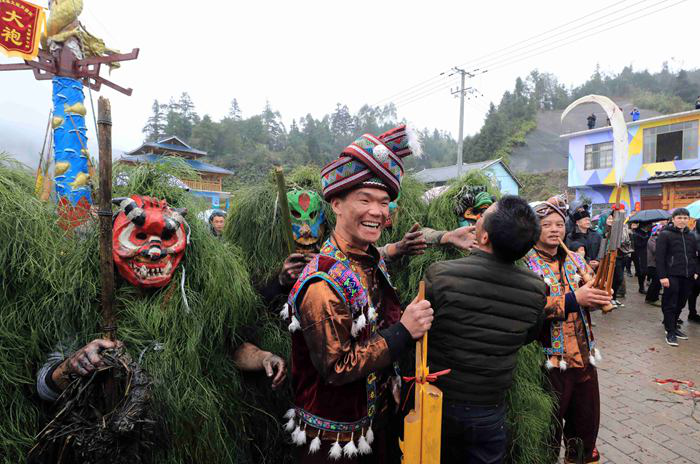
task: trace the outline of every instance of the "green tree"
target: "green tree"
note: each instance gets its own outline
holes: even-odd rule
[[[166,128],[166,116],[167,105],[160,104],[156,98],[152,105],[152,113],[147,120],[146,124],[143,128],[142,131],[145,135],[147,142],[155,142],[162,139],[165,134]]]

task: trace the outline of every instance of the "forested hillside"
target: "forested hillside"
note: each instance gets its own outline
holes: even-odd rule
[[[172,98],[166,105],[155,100],[143,131],[146,139],[153,142],[165,135],[175,135],[209,153],[211,162],[237,171],[236,182],[250,182],[265,175],[270,164],[290,166],[309,164],[323,165],[333,158],[359,134],[367,132],[378,134],[402,122],[393,104],[382,107],[363,106],[354,114],[340,102],[332,113],[316,118],[310,114],[293,119],[289,127],[283,123],[281,114],[268,102],[259,114],[245,115],[234,97],[227,116],[216,122],[208,115],[200,116],[187,91],[178,98]],[[634,71],[630,65],[617,74],[606,75],[596,69],[589,80],[577,87],[568,88],[560,83],[554,75],[533,70],[525,79],[517,78],[513,90],[505,92],[498,104],[492,103],[479,133],[464,139],[464,162],[472,162],[502,157],[508,160],[514,148],[525,143],[525,136],[537,126],[537,112],[562,109],[578,97],[592,93],[625,98],[638,106],[664,113],[669,113],[691,109],[700,91],[700,70],[671,72],[665,64],[660,72]],[[407,169],[418,169],[448,165],[455,163],[456,141],[448,132],[426,128],[421,130],[425,154],[422,159],[407,159]]]

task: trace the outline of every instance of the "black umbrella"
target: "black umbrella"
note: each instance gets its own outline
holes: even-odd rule
[[[671,219],[671,215],[667,211],[660,209],[652,209],[640,211],[635,214],[629,218],[628,222],[633,223],[657,222],[659,221]]]

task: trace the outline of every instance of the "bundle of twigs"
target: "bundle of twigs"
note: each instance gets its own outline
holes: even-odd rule
[[[114,463],[148,463],[149,450],[154,446],[156,434],[156,421],[149,405],[151,397],[151,382],[140,366],[122,349],[103,351],[102,356],[104,365],[87,377],[76,377],[63,392],[54,405],[56,414],[38,435],[36,444],[29,454],[30,462],[80,463],[91,464]]]

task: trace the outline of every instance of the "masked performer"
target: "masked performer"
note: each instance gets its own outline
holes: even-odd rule
[[[577,270],[577,264],[585,268],[585,262],[578,254],[572,256],[579,262],[575,264],[559,246],[565,235],[566,203],[562,197],[553,197],[537,206],[536,211],[541,223],[541,235],[536,245],[526,256],[527,265],[546,282],[548,289],[547,303],[545,307],[545,323],[539,338],[545,351],[547,372],[553,391],[559,402],[554,450],[557,456],[563,434],[567,446],[566,455],[567,462],[597,463],[600,459],[596,446],[600,417],[600,404],[598,380],[595,366],[600,357],[593,335],[589,310],[610,303],[611,297],[607,292],[592,287],[590,283],[581,286],[581,278]],[[578,444],[582,444],[583,456],[577,455]]]
[[[263,370],[276,387],[284,379],[285,367],[282,359],[249,343],[245,334],[250,326],[258,325],[260,332],[269,328],[258,324],[257,300],[239,249],[214,238],[199,220],[188,226],[181,211],[151,197],[133,196],[120,199],[114,222],[113,247],[115,266],[125,284],[117,286],[118,336],[150,377],[151,404],[148,409],[164,426],[168,438],[162,446],[128,455],[130,447],[115,448],[116,441],[95,447],[100,451],[115,451],[109,462],[135,462],[136,457],[146,462],[260,462],[251,457],[248,418],[260,413],[246,404],[247,391],[241,386],[239,370]],[[37,380],[38,393],[46,400],[54,401],[69,382],[101,368],[113,343],[99,340],[86,344],[98,326],[96,306],[99,273],[95,258],[96,240],[94,232],[81,242],[61,235],[44,206],[40,204],[27,208],[34,216],[34,224],[44,237],[53,237],[50,246],[37,241],[27,244],[12,240],[18,250],[47,258],[41,271],[33,263],[23,267],[25,276],[4,280],[2,305],[26,316],[11,323],[24,355],[18,358],[26,370],[39,361],[35,355],[75,334],[77,342],[57,352],[40,371]],[[36,412],[27,411],[24,400],[15,396],[12,401],[18,413],[12,416],[12,427],[32,435],[37,434]],[[165,177],[153,181],[154,191],[164,192],[169,202],[183,207],[189,201],[185,194],[170,188]],[[93,426],[96,437],[128,431]],[[75,447],[78,434],[71,432],[71,447]],[[130,186],[116,187],[124,194]],[[52,462],[42,454],[40,462]],[[65,404],[65,398],[58,398],[58,404]],[[1,352],[7,351],[3,340]],[[16,368],[10,370],[20,378]],[[148,170],[144,165],[134,168]]]
[[[414,148],[409,145],[409,133],[403,125],[377,137],[365,134],[344,150],[339,158],[322,170],[323,196],[330,203],[337,220],[334,231],[313,260],[303,271],[290,295],[287,309],[292,333],[292,369],[294,409],[289,410],[287,429],[297,447],[297,462],[356,462],[361,454],[364,462],[388,463],[397,459],[397,440],[389,434],[386,425],[395,406],[390,383],[396,383],[396,374],[391,364],[429,328],[433,317],[429,301],[414,302],[407,307],[403,314],[381,258],[374,244],[379,238],[389,216],[389,202],[398,196],[403,175],[403,157],[410,155]]]

